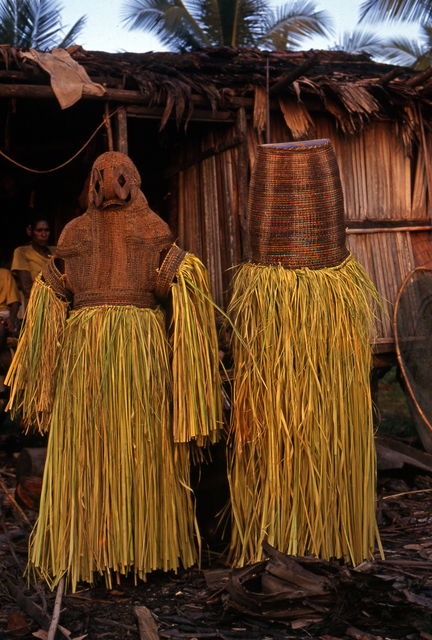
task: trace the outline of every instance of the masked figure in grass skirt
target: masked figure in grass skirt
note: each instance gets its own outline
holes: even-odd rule
[[[355,565],[373,558],[377,530],[375,516],[375,461],[369,376],[371,363],[370,343],[374,304],[379,304],[376,289],[362,268],[345,247],[344,203],[336,157],[329,140],[260,145],[252,174],[248,210],[248,218],[252,260],[241,266],[236,277],[229,313],[241,338],[234,336],[234,406],[229,449],[229,473],[232,507],[231,560],[238,565],[262,559],[261,543],[265,540],[283,553],[295,555],[315,554],[322,559],[338,558]]]
[[[140,187],[140,177],[130,158],[112,151],[99,157],[92,168],[88,211],[65,227],[58,244],[57,257],[48,264],[34,285],[19,346],[7,380],[11,388],[10,408],[22,411],[24,419],[50,434],[39,516],[30,544],[30,566],[54,587],[64,574],[72,592],[80,579],[92,583],[96,574],[104,574],[109,585],[112,571],[122,575],[131,572],[141,578],[154,569],[168,570],[191,566],[196,560],[194,540],[194,511],[189,484],[189,440],[201,445],[216,440],[221,420],[220,382],[218,376],[218,345],[206,271],[200,260],[174,246],[168,226],[150,209]],[[172,299],[172,327],[167,331],[163,302]]]

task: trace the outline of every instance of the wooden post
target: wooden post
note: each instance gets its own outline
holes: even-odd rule
[[[432,185],[431,168],[430,157],[428,152],[422,114],[420,103],[418,103],[417,107],[419,123],[420,128],[422,145],[425,167],[427,189],[429,209],[429,223],[432,224]]]
[[[110,118],[109,109],[108,103],[105,103],[105,109],[104,122],[107,130],[108,142],[108,148],[109,152],[114,151],[112,131]]]
[[[248,183],[249,179],[248,162],[248,142],[246,113],[244,107],[240,107],[237,112],[236,123],[236,131],[238,135],[242,135],[243,141],[237,148],[237,168],[236,172],[237,176],[238,192],[238,211],[240,224],[242,244],[242,256],[243,260],[249,260],[251,255],[248,228],[247,213],[248,193],[249,187]]]
[[[121,106],[118,111],[116,115],[117,129],[117,135],[116,146],[118,151],[128,156],[128,150],[127,127],[127,115],[125,107]]]
[[[266,117],[265,136],[265,140],[266,144],[270,144],[271,140],[271,134],[270,111],[270,99],[269,76],[269,58],[267,58],[266,73]]]

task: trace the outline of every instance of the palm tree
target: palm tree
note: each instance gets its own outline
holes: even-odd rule
[[[377,53],[384,61],[394,64],[411,67],[418,70],[424,69],[432,65],[432,0],[365,0],[360,9],[360,21],[368,20],[375,25],[379,22],[397,22],[412,23],[415,28],[420,24],[420,42],[404,37],[394,38],[384,41]]]
[[[386,62],[401,66],[411,67],[416,70],[423,70],[432,65],[432,24],[421,26],[420,41],[411,40],[404,37],[394,38],[383,43],[380,55],[385,57]]]
[[[427,23],[431,22],[432,16],[432,4],[431,0],[365,0],[360,7],[360,21],[367,19],[374,22],[378,21],[399,20],[407,22],[416,21],[422,23]]]
[[[340,36],[339,41],[330,50],[341,50],[350,53],[362,53],[375,57],[381,53],[383,41],[381,37],[374,33],[364,30],[357,29],[351,32],[345,32]]]
[[[74,42],[84,26],[86,18],[82,16],[65,35],[61,19],[62,5],[56,0],[0,0],[0,44],[8,44],[21,47],[30,47],[40,50],[54,47],[65,48]]]
[[[139,29],[156,34],[163,44],[177,50],[197,48],[203,46],[236,46],[262,47],[269,49],[285,49],[300,45],[310,35],[328,35],[332,33],[331,20],[326,11],[316,11],[314,0],[299,0],[285,4],[273,11],[270,7],[268,0],[127,0],[123,8],[124,22],[132,29]]]

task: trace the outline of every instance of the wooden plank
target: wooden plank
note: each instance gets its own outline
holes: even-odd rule
[[[116,114],[117,134],[116,146],[118,151],[128,156],[128,148],[127,125],[127,116],[126,111],[124,107],[120,107]]]
[[[234,122],[235,120],[234,112],[230,111],[223,111],[201,110],[195,109],[189,119],[193,121],[210,122]],[[129,117],[148,119],[162,119],[165,112],[165,107],[131,106],[133,107],[127,107],[127,113]],[[176,114],[174,111],[170,113],[169,119],[176,119]],[[186,121],[186,110],[182,120],[182,121]]]
[[[203,161],[203,160],[212,156],[220,154],[228,149],[239,145],[244,142],[244,136],[239,134],[227,139],[207,149],[184,162],[178,164],[170,168],[164,172],[165,179],[166,178],[170,177],[181,171],[185,170],[194,164],[197,164]]]
[[[248,129],[244,107],[237,110],[236,127],[237,135],[241,135],[243,139],[242,144],[237,147],[237,181],[238,203],[238,214],[240,223],[242,246],[242,260],[248,260],[251,254],[248,227],[247,212],[249,187],[248,154]]]
[[[432,455],[396,441],[392,438],[388,438],[381,435],[375,435],[375,443],[379,462],[381,456],[386,462],[391,461],[399,466],[390,466],[380,467],[378,461],[378,468],[402,468],[406,463],[426,471],[432,472]]]
[[[415,160],[415,169],[413,173],[412,209],[412,214],[413,218],[423,218],[427,219],[426,202],[426,190],[427,184],[423,154],[418,151]]]
[[[235,168],[231,152],[228,152],[221,158],[224,175],[224,181],[225,187],[224,191],[225,199],[226,223],[227,249],[227,268],[231,268],[237,265],[241,260],[241,255],[238,251],[236,237],[236,204],[234,194],[234,182]]]
[[[215,158],[213,157],[205,160],[201,163],[202,177],[205,231],[204,239],[206,254],[206,265],[208,270],[211,289],[214,300],[219,306],[223,306],[222,278],[221,259],[220,255],[219,242],[220,235],[218,209],[219,205],[217,188],[216,175]],[[202,144],[214,143],[212,131]]]
[[[113,138],[111,123],[109,108],[108,103],[105,103],[105,106],[104,121],[107,132],[108,144],[108,149],[110,152],[114,151]]]
[[[432,226],[426,225],[419,226],[406,226],[391,228],[382,227],[370,228],[347,229],[346,232],[348,234],[370,234],[387,233],[391,232],[396,233],[410,231],[408,232],[423,231],[432,230]]]
[[[158,628],[149,609],[144,606],[135,606],[134,611],[135,615],[137,618],[140,635],[140,640],[159,640]]]
[[[185,218],[184,200],[185,186],[185,181],[183,172],[179,173],[178,194],[178,221],[177,225],[178,241],[180,247],[184,248],[185,246],[184,218]]]

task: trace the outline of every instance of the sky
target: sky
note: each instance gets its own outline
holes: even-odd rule
[[[83,15],[87,15],[87,23],[78,41],[86,50],[95,50],[111,52],[129,51],[134,52],[160,51],[168,49],[160,44],[157,38],[138,30],[129,31],[123,24],[121,10],[126,0],[68,0],[64,1],[62,14],[63,24],[69,28]],[[325,9],[332,16],[337,32],[351,31],[355,28],[358,18],[358,10],[361,0],[317,0],[317,10]],[[304,48],[327,48],[335,43],[339,39],[337,34],[331,41],[318,37],[307,41]],[[384,35],[414,35],[413,27],[398,28],[390,27],[385,30]],[[273,1],[274,6],[284,3]]]

